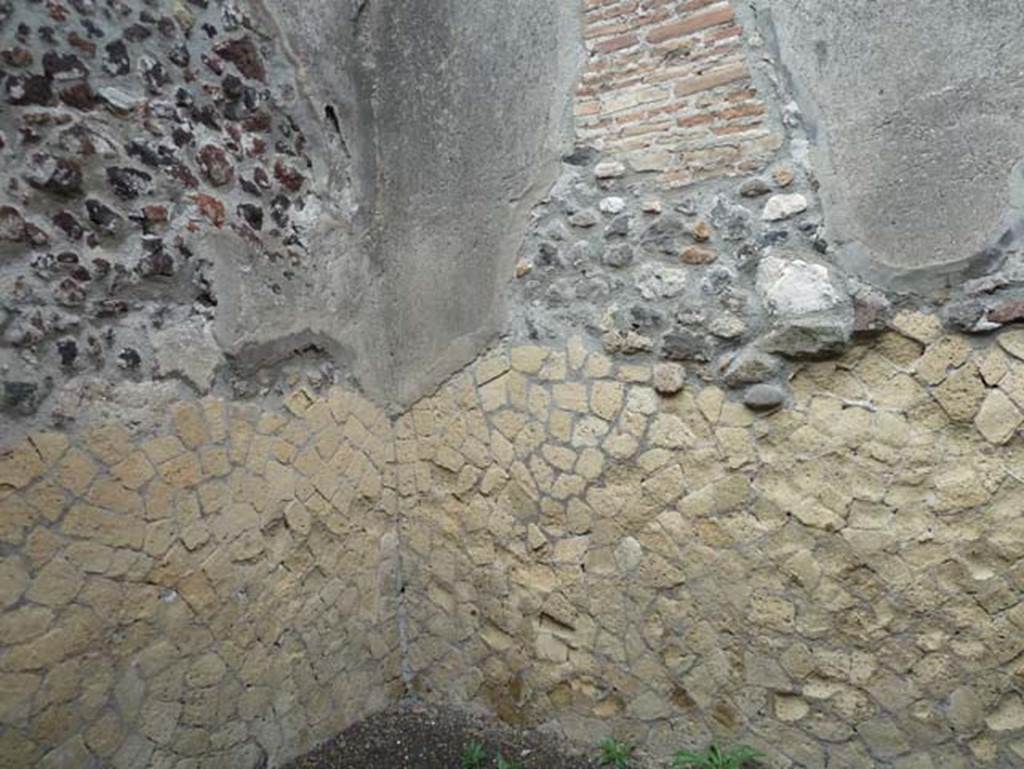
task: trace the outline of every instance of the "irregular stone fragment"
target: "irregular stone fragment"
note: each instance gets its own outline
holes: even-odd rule
[[[637,272],[636,285],[637,289],[643,298],[649,300],[660,298],[670,298],[680,295],[685,289],[687,281],[687,274],[684,270],[666,267],[654,264],[644,263]]]
[[[785,389],[774,385],[764,384],[759,384],[751,387],[744,393],[744,403],[749,409],[760,411],[776,408],[785,402],[787,395]]]
[[[1001,333],[998,338],[998,342],[1004,350],[1020,360],[1024,360],[1024,329],[1015,329]]]
[[[656,391],[664,395],[672,395],[677,393],[682,390],[685,383],[685,367],[674,363],[659,363],[654,366],[653,373],[653,383]]]
[[[814,357],[838,353],[847,348],[853,333],[853,310],[849,298],[831,278],[827,268],[797,259],[786,260],[775,257],[767,257],[760,263],[757,279],[757,288],[772,318],[772,328],[759,344],[764,351],[781,353],[791,357]]]
[[[755,178],[746,181],[740,186],[739,191],[741,196],[749,198],[758,197],[767,194],[771,191],[771,187],[767,182],[760,178]]]
[[[1012,694],[1003,698],[998,707],[985,720],[986,725],[994,732],[1013,731],[1024,729],[1024,702],[1020,695]]]
[[[988,320],[994,323],[1006,324],[1024,320],[1024,300],[1002,302],[988,312]]]
[[[599,179],[608,179],[621,177],[625,174],[626,168],[621,162],[613,161],[606,161],[598,164],[594,170],[595,177]]]
[[[80,194],[82,190],[82,174],[80,165],[76,161],[66,158],[58,157],[48,153],[33,153],[27,166],[26,181],[34,188],[47,191],[58,195],[69,196]]]
[[[255,44],[247,34],[246,36],[218,44],[215,49],[217,55],[233,64],[242,75],[248,78],[263,81],[266,77],[265,68],[258,50]]]
[[[105,86],[98,89],[97,94],[98,98],[112,111],[116,113],[125,114],[133,111],[141,106],[145,103],[145,97],[139,94],[133,94],[114,86]]]
[[[599,210],[603,213],[611,215],[616,215],[622,213],[626,208],[626,202],[623,198],[615,196],[611,196],[602,199],[599,203]]]
[[[730,387],[739,387],[745,385],[762,383],[772,378],[781,370],[782,360],[778,357],[753,348],[745,348],[729,360],[723,374],[723,380]]]
[[[981,406],[974,421],[977,428],[987,440],[996,445],[1006,444],[1013,436],[1024,420],[1024,415],[1008,396],[999,389],[995,389],[990,391]]]
[[[206,144],[200,148],[197,158],[200,169],[206,179],[212,186],[219,187],[229,184],[234,178],[234,168],[225,151],[222,147],[214,144]]]
[[[671,331],[662,337],[661,356],[669,360],[680,361],[692,360],[702,362],[708,360],[711,344],[708,338],[701,334],[686,328],[679,328]]]
[[[17,209],[11,206],[0,206],[0,242],[15,243],[20,243],[27,240],[27,233],[25,220]]]
[[[155,359],[161,373],[166,376],[179,375],[200,392],[207,392],[212,385],[217,370],[224,361],[224,357],[209,328],[202,320],[196,320],[154,332],[152,339]]]
[[[114,166],[107,169],[106,174],[108,183],[115,194],[123,200],[132,200],[151,191],[152,175],[135,168]]]
[[[684,263],[692,265],[701,265],[713,263],[717,258],[717,253],[714,249],[696,246],[691,246],[684,249],[681,254],[681,258]]]
[[[631,536],[627,536],[621,540],[614,552],[615,561],[620,571],[624,573],[629,573],[635,571],[640,565],[643,555],[643,550],[639,542]]]
[[[805,196],[801,194],[791,194],[789,195],[775,195],[768,200],[762,214],[762,219],[767,222],[772,222],[785,220],[804,212],[808,207],[808,202]]]

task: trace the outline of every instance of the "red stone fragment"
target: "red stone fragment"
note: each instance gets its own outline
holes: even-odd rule
[[[248,35],[244,37],[222,43],[215,48],[216,53],[225,60],[231,62],[242,75],[248,78],[265,81],[265,69],[256,46]]]
[[[223,186],[231,182],[234,178],[234,169],[223,148],[212,144],[202,146],[198,154],[198,160],[202,173],[209,183],[216,187]]]
[[[20,68],[31,66],[33,59],[31,52],[27,49],[19,46],[0,51],[0,62],[8,66]]]
[[[291,192],[298,192],[301,188],[306,178],[295,169],[287,165],[282,160],[277,160],[274,167],[274,174],[279,183],[287,190]]]
[[[988,320],[997,323],[1010,323],[1024,320],[1024,300],[1005,302],[997,306],[990,311],[988,315]]]
[[[200,210],[207,219],[216,227],[221,228],[226,220],[226,214],[224,205],[218,199],[208,195],[200,193],[195,196],[195,200]]]

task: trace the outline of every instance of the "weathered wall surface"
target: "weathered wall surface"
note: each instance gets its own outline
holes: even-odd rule
[[[1009,767],[1024,762],[1024,706],[1020,696],[1024,390],[1022,277],[1011,235],[1016,183],[1007,184],[1013,140],[998,140],[969,178],[986,191],[946,218],[949,173],[977,159],[954,149],[990,120],[1012,134],[1005,111],[944,123],[923,165],[952,163],[942,174],[914,168],[925,194],[916,199],[898,177],[949,105],[926,88],[901,105],[916,112],[882,150],[890,134],[871,109],[833,133],[829,128],[867,87],[911,89],[895,65],[827,69],[795,68],[822,37],[852,45],[867,4],[766,4],[775,16],[728,3],[596,2],[585,3],[586,68],[575,101],[578,142],[519,249],[509,339],[396,422],[397,483],[401,493],[404,569],[410,592],[408,638],[413,691],[432,699],[480,705],[511,721],[545,724],[586,748],[610,733],[636,742],[654,759],[716,741],[755,743],[777,767]],[[887,28],[941,69],[954,65],[947,49],[973,45],[968,71],[985,80],[986,49],[952,8],[921,22]],[[866,193],[882,164],[888,192]],[[825,95],[820,114],[806,93]]]
[[[0,166],[8,196],[0,209],[3,416],[72,420],[82,392],[156,380],[184,383],[179,390],[250,395],[280,383],[283,363],[323,380],[350,378],[383,403],[411,401],[470,360],[504,323],[503,292],[531,208],[552,182],[568,133],[579,54],[578,10],[564,4],[505,3],[357,4],[353,6],[159,2],[144,8],[74,3],[69,7],[31,2],[2,6]],[[499,104],[478,97],[501,89],[516,97]]]
[[[1014,241],[1022,184],[1015,174],[1013,105],[996,104],[990,40],[1006,40],[1010,6],[899,9],[892,44],[865,60],[851,36],[881,21],[866,3],[745,5],[707,0],[539,2],[306,2],[0,3],[0,173],[0,379],[0,766],[273,766],[403,693],[489,708],[505,719],[551,725],[585,748],[609,732],[640,741],[654,757],[713,738],[755,742],[781,767],[1010,767],[1024,761],[1024,701],[1021,697],[1024,443],[1024,275]],[[948,103],[970,87],[986,109],[957,113]],[[1017,88],[1009,42],[1000,83]],[[954,75],[948,50],[970,49]],[[971,192],[959,208],[947,194],[951,186]],[[502,330],[508,338],[472,360]]]
[[[250,367],[275,362],[315,343],[325,348],[333,341],[319,336],[332,317],[358,324],[370,279],[366,265],[348,241],[352,232],[346,163],[330,163],[318,117],[310,114],[294,70],[268,22],[230,3],[157,3],[141,7],[89,3],[55,4],[4,3],[0,24],[4,110],[0,118],[0,168],[4,177],[0,274],[4,423],[29,430],[35,411],[57,424],[76,419],[79,402],[101,396],[125,404],[124,391],[145,392],[150,381],[161,380],[180,397],[191,391],[250,394],[276,381],[276,371],[255,382]],[[344,345],[334,344],[335,359],[346,369]],[[320,232],[331,232],[330,249]]]
[[[974,346],[963,336],[947,334],[928,316],[907,316],[901,326],[833,361],[801,365],[792,378],[792,402],[761,416],[671,364],[639,365],[613,360],[576,339],[566,347],[522,346],[496,349],[398,421],[395,432],[407,587],[420,600],[409,603],[410,660],[415,693],[436,700],[481,704],[513,722],[549,723],[584,748],[611,734],[635,741],[652,757],[717,741],[746,741],[768,752],[772,767],[1010,767],[1024,761],[1024,704],[1019,690],[1024,639],[1024,532],[1020,514],[1024,483],[1024,331],[1006,331],[995,345]]]
[[[531,209],[558,176],[558,157],[569,144],[570,92],[576,79],[580,55],[579,9],[572,3],[540,3],[529,0],[441,0],[427,4],[416,0],[398,0],[368,5],[366,12],[379,31],[375,39],[374,113],[380,169],[374,226],[379,236],[374,251],[385,272],[389,301],[381,322],[386,325],[393,366],[390,394],[404,405],[429,392],[455,370],[467,363],[504,327],[506,290]]]
[[[1024,53],[1017,44],[1021,6],[1011,0],[935,4],[921,0],[890,5],[871,2],[822,3],[809,0],[758,3],[765,36],[775,41],[791,94],[804,111],[814,167],[821,182],[829,227],[841,247],[838,254],[850,269],[901,288],[932,288],[952,285],[1019,252],[1022,227],[1022,151],[1021,96],[1024,91]]]
[[[336,387],[319,398],[298,390],[283,411],[208,399],[174,403],[165,430],[138,434],[122,421],[105,422],[72,436],[57,432],[36,432],[0,456],[0,767],[112,767],[116,769],[277,766],[393,700],[402,691],[396,610],[398,562],[390,428],[386,414],[361,397]]]

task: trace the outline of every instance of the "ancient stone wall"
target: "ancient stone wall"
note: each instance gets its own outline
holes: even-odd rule
[[[99,422],[76,434],[37,431],[0,457],[0,766],[12,769],[103,766],[118,769],[277,766],[395,699],[402,692],[397,621],[398,560],[390,424],[381,410],[359,396],[337,388],[316,397],[301,389],[288,399],[286,411],[212,399],[183,401],[172,405],[165,430],[141,433],[120,421]]]
[[[408,637],[413,692],[437,701],[481,704],[511,722],[552,725],[580,747],[590,748],[611,733],[657,758],[712,742],[747,742],[767,752],[771,767],[1010,767],[1024,760],[1024,704],[1020,692],[1024,646],[1024,525],[1021,518],[1024,483],[1024,331],[1007,331],[991,346],[946,333],[929,316],[915,316],[833,361],[801,364],[790,378],[792,399],[784,408],[758,414],[712,383],[696,381],[675,364],[643,365],[612,359],[577,338],[565,345],[499,347],[398,421],[395,436],[405,578],[410,592]]]
[[[829,131],[864,84],[853,71],[837,93],[820,3],[588,0],[584,3],[235,0],[0,0],[0,573],[0,767],[250,767],[278,765],[406,692],[553,729],[583,749],[609,734],[637,741],[655,759],[716,738],[764,748],[773,767],[1004,768],[1024,763],[1024,529],[1024,262],[1017,244],[1022,190],[1009,127],[984,158],[999,182],[950,219],[937,163],[928,158],[929,203],[868,232],[883,207],[847,130]],[[934,57],[970,42],[972,79],[989,82],[976,25],[999,26],[1010,12],[1001,1],[976,18],[937,9],[906,47]],[[934,66],[923,90],[889,72],[918,124],[950,94]],[[945,125],[943,152],[988,124],[1012,125],[991,102],[977,125]],[[901,234],[927,228],[942,257],[898,251]],[[878,25],[877,3],[851,0],[842,13]],[[870,133],[899,116],[878,93]]]
[[[828,138],[805,116],[771,19],[725,3],[641,2],[587,2],[584,17],[589,60],[574,101],[578,142],[524,239],[511,287],[513,312],[507,339],[395,423],[404,571],[409,588],[407,640],[412,691],[431,699],[479,705],[513,722],[547,725],[584,748],[613,733],[660,761],[679,748],[742,741],[758,746],[776,767],[1011,767],[1024,761],[1021,634],[1024,382],[1020,256],[1010,229],[995,247],[925,275],[907,254],[885,253],[901,277],[857,269],[817,173]]]

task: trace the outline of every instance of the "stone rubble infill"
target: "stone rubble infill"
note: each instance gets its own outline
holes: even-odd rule
[[[161,0],[145,5],[129,3],[117,14],[92,8],[93,3],[1,3],[3,87],[0,93],[0,172],[6,193],[0,212],[0,293],[6,298],[0,314],[0,419],[30,417],[40,409],[56,418],[73,418],[51,394],[71,403],[98,380],[131,387],[144,380],[180,377],[201,393],[209,390],[229,365],[217,347],[208,345],[218,301],[214,287],[227,250],[242,250],[253,263],[272,265],[278,291],[302,274],[306,261],[303,211],[315,210],[319,186],[307,180],[319,161],[307,155],[307,141],[297,118],[293,69],[254,17],[207,2],[177,3]],[[202,343],[201,363],[186,360],[172,330],[185,327]]]

